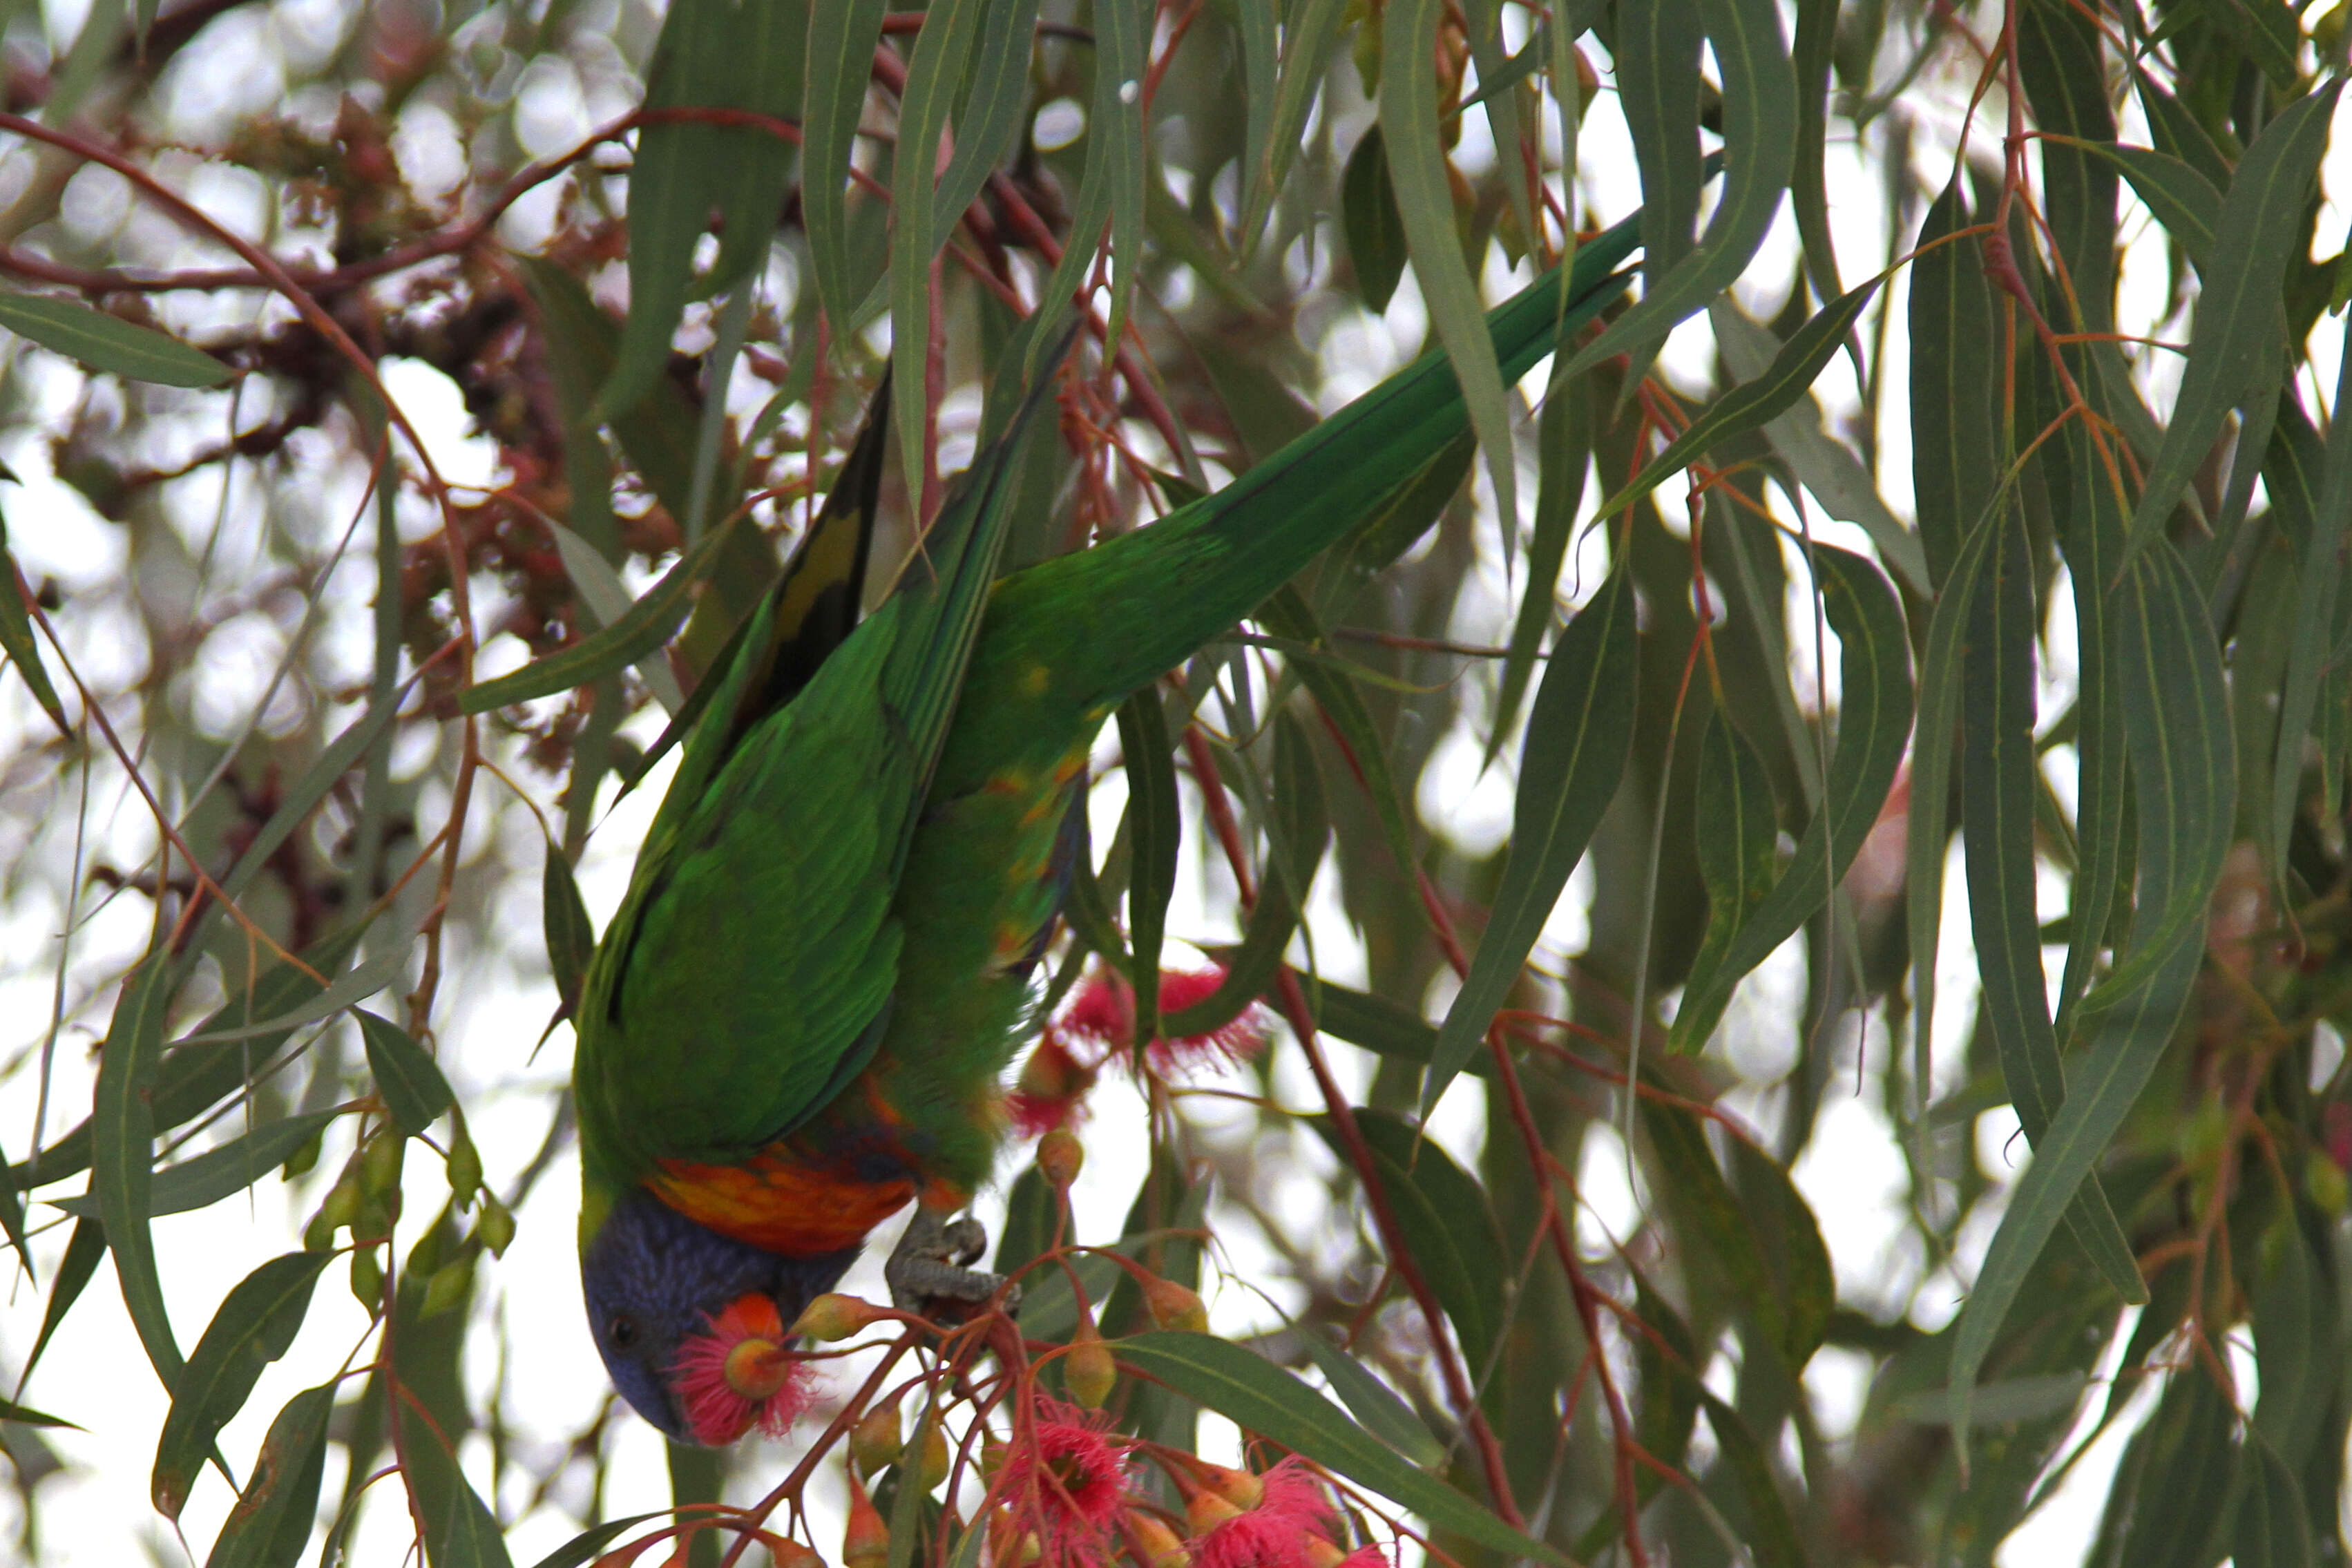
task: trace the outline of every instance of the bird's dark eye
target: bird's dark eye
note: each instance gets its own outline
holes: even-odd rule
[[[626,1313],[614,1315],[608,1322],[607,1333],[610,1342],[615,1349],[625,1350],[633,1346],[638,1338],[639,1325],[634,1316]]]

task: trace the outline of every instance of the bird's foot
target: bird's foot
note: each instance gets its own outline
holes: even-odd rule
[[[946,1221],[929,1210],[918,1208],[886,1265],[885,1273],[895,1307],[938,1321],[961,1321],[1005,1286],[1002,1276],[971,1268],[986,1248],[986,1232],[978,1221],[969,1216]],[[1007,1308],[1017,1300],[1017,1289],[1007,1292]]]

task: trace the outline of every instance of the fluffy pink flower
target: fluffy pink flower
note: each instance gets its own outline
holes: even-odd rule
[[[1129,1050],[1134,1043],[1135,1011],[1132,989],[1123,973],[1106,966],[1097,968],[1048,1033],[1075,1047],[1089,1047],[1096,1062]],[[1163,1072],[1219,1062],[1241,1062],[1255,1058],[1268,1038],[1269,1018],[1263,1006],[1254,1002],[1222,1027],[1202,1035],[1154,1038],[1146,1048],[1153,1067]],[[1226,966],[1215,965],[1199,972],[1162,971],[1160,984],[1160,1004],[1163,1016],[1198,1005],[1214,994],[1227,975]],[[1073,1048],[1074,1058],[1087,1052]]]
[[[730,1445],[756,1426],[772,1437],[783,1435],[813,1401],[814,1373],[788,1349],[789,1335],[771,1298],[751,1291],[711,1318],[708,1332],[690,1335],[680,1344],[672,1365],[672,1377],[687,1422],[699,1442],[713,1447]]]
[[[1099,1563],[1108,1555],[1108,1527],[1118,1513],[1127,1489],[1132,1444],[1105,1431],[1108,1416],[1040,1395],[1035,1405],[1030,1442],[1015,1440],[1007,1458],[997,1491],[1016,1516],[1034,1515],[1035,1532],[1052,1562]]]
[[[1254,1506],[1234,1512],[1234,1503],[1216,1492],[1203,1492],[1195,1501],[1193,1515],[1198,1535],[1188,1544],[1194,1568],[1315,1568],[1315,1546],[1328,1547],[1333,1510],[1321,1484],[1297,1457],[1291,1455],[1255,1479],[1261,1493]]]

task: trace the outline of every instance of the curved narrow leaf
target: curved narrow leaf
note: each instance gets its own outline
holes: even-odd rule
[[[285,1354],[304,1320],[316,1281],[333,1255],[305,1251],[274,1258],[257,1268],[227,1294],[192,1353],[163,1426],[151,1479],[151,1494],[157,1510],[176,1521],[196,1475],[222,1429],[242,1409],[264,1367]]]
[[[1512,1556],[1528,1557],[1569,1568],[1569,1560],[1554,1549],[1513,1530],[1482,1505],[1420,1470],[1358,1426],[1341,1409],[1291,1373],[1243,1347],[1203,1334],[1158,1330],[1115,1342],[1119,1362],[1190,1396],[1244,1427],[1403,1506],[1439,1528]]]
[[[1918,237],[1908,308],[1913,469],[1917,527],[1932,582],[1939,590],[1948,584],[1969,531],[1985,515],[2006,463],[1999,399],[1999,311],[1972,241],[1948,238],[1972,223],[1963,183],[1957,178],[1931,203]]]
[[[512,1568],[499,1522],[461,1473],[452,1489],[450,1514],[444,1527],[428,1542],[426,1553],[429,1568]]]
[[[243,1041],[283,1032],[328,1018],[376,994],[399,979],[410,957],[406,943],[366,960],[337,976],[308,1002],[285,1014],[231,1027],[210,1029],[183,1037],[173,1044],[178,1047]]]
[[[569,862],[561,847],[551,841],[546,847],[542,876],[542,930],[551,974],[563,1007],[568,1011],[577,1004],[595,942],[594,930]]]
[[[153,1172],[149,1202],[150,1218],[198,1210],[245,1190],[280,1166],[338,1115],[334,1110],[291,1115],[261,1126],[215,1148]],[[50,1201],[56,1206],[86,1220],[100,1217],[100,1208],[95,1194]]]
[[[355,1009],[371,1069],[394,1125],[405,1136],[418,1135],[455,1102],[455,1094],[435,1059],[399,1026],[363,1009]]]
[[[1808,1562],[1766,1451],[1734,1407],[1702,1387],[1701,1400],[1724,1459],[1737,1485],[1747,1514],[1745,1539],[1759,1568],[1801,1568]]]
[[[1255,248],[1276,193],[1285,185],[1291,163],[1302,144],[1307,119],[1326,75],[1330,56],[1349,10],[1349,0],[1304,0],[1292,9],[1283,31],[1285,50],[1263,170],[1255,163],[1246,172],[1244,210],[1241,229],[1246,253]]]
[[[457,697],[461,712],[475,713],[560,692],[592,682],[646,658],[668,641],[692,608],[692,589],[718,565],[722,548],[735,532],[733,519],[709,531],[622,616],[568,647],[507,675],[469,688]]]
[[[670,1516],[666,1509],[604,1522],[574,1537],[534,1564],[532,1568],[583,1568],[604,1553],[604,1549],[626,1531],[656,1520],[665,1520]]]
[[[222,384],[235,374],[220,361],[167,334],[127,321],[72,300],[0,290],[0,326],[93,369],[136,380],[184,388],[205,388]]]
[[[1622,778],[1633,740],[1639,647],[1631,573],[1621,566],[1556,640],[1547,672],[1531,707],[1521,760],[1509,854],[1489,922],[1440,1032],[1420,1102],[1423,1119],[1472,1055],[1516,980]]]
[[[661,121],[642,127],[628,187],[630,306],[609,378],[597,397],[606,414],[637,405],[662,372],[691,289],[693,255],[716,209],[722,216],[719,258],[701,285],[710,291],[728,288],[764,257],[793,160],[790,142],[762,127]],[[733,108],[786,120],[802,110],[803,55],[809,41],[812,0],[677,0],[668,7],[647,73],[646,109]]]
[[[2191,164],[2157,150],[2116,142],[2083,140],[2043,132],[2042,141],[2062,142],[2115,164],[2145,205],[2200,272],[2209,265],[2211,248],[2221,224],[2222,192]]]
[[[1366,1428],[1424,1470],[1444,1465],[1446,1451],[1402,1399],[1342,1348],[1330,1343],[1319,1331],[1308,1328],[1299,1335],[1309,1356],[1352,1415]]]
[[[11,1400],[0,1399],[0,1422],[38,1427],[84,1430],[77,1423],[37,1410]]]
[[[1976,1375],[2024,1278],[2111,1141],[2168,1046],[2202,957],[2207,901],[2229,847],[2235,792],[2231,735],[2218,647],[2198,588],[2169,544],[2158,540],[2130,566],[2116,594],[2118,667],[2138,815],[2138,885],[2133,954],[2082,1005],[2098,1012],[2091,1048],[2068,1077],[2066,1100],[2014,1192],[1956,1327],[1950,1381],[1955,1398],[1954,1441],[1965,1452]]]
[[[1786,409],[1763,421],[1762,430],[1773,451],[1790,474],[1831,517],[1863,527],[1885,564],[1908,590],[1924,598],[1933,591],[1920,535],[1889,510],[1871,473],[1847,447],[1823,429],[1821,405],[1812,393],[1806,390]],[[1785,351],[1769,329],[1748,318],[1727,296],[1709,307],[1709,317],[1725,365],[1734,374],[1750,381],[1766,375],[1771,356]]]
[[[40,655],[28,607],[31,599],[14,555],[8,551],[5,518],[0,516],[0,653],[16,665],[30,690],[62,734],[71,732],[63,707]]]
[[[2028,1142],[2038,1145],[2066,1096],[2065,1078],[2048,1008],[2036,900],[2033,812],[2040,781],[2033,742],[2036,637],[2032,552],[2022,511],[2006,507],[1993,542],[1988,578],[1977,590],[1969,616],[1961,695],[1962,810],[1971,929],[1980,973],[1983,1018],[1991,1035],[2003,1078]],[[2110,1286],[2126,1301],[2146,1298],[2131,1248],[2094,1176],[2070,1215],[2070,1226]]]
[[[2284,886],[2288,840],[2301,787],[2305,745],[2311,730],[2332,642],[2343,568],[2342,545],[2352,504],[2352,417],[2340,414],[2331,420],[2322,462],[2320,491],[2311,510],[2310,535],[2296,578],[2295,616],[2279,705],[2266,842],[2273,879]],[[2344,399],[2352,393],[2352,317],[2347,317],[2334,405],[2338,411],[2352,408]]]
[[[802,202],[814,280],[825,314],[837,331],[849,323],[866,291],[853,278],[846,195],[858,118],[866,96],[871,59],[887,6],[884,0],[823,0],[810,7],[806,51],[806,89],[803,108]]]
[[[2282,280],[2326,142],[2328,124],[2343,84],[2340,79],[2288,106],[2268,124],[2241,162],[2223,201],[2217,243],[2197,306],[2187,365],[2173,410],[2132,521],[2126,542],[2127,559],[2137,558],[2156,537],[2221,431],[2229,411],[2281,372],[2283,362],[2276,329]]]
[[[2261,1431],[2249,1427],[2246,1433],[2244,1475],[2231,1539],[2231,1552],[2235,1568],[2314,1568],[2316,1561],[2305,1496],[2294,1472]]]
[[[1518,528],[1515,460],[1508,404],[1493,342],[1484,320],[1475,279],[1463,252],[1439,122],[1436,78],[1429,67],[1445,0],[1390,0],[1381,26],[1382,58],[1393,67],[1381,72],[1379,97],[1382,144],[1410,257],[1431,321],[1458,379],[1471,426],[1486,456],[1506,541],[1516,540]]]
[[[1528,573],[1506,654],[1485,760],[1489,766],[1515,725],[1545,637],[1558,620],[1557,590],[1591,461],[1591,393],[1585,387],[1571,388],[1555,379],[1548,390],[1538,425],[1538,491],[1528,556]]]
[[[1408,254],[1402,217],[1391,179],[1381,128],[1375,123],[1361,135],[1345,167],[1341,189],[1343,228],[1359,295],[1367,309],[1376,314],[1384,311],[1402,275]]]
[[[1693,827],[1695,847],[1708,900],[1708,921],[1692,972],[1706,973],[1718,967],[1741,925],[1769,891],[1780,870],[1777,850],[1778,808],[1762,760],[1726,711],[1717,709],[1702,742]],[[1705,1019],[1690,1015],[1687,1004],[1675,1018],[1676,1034],[1701,1042],[1710,1035],[1720,1016]]]
[[[246,1488],[206,1560],[206,1568],[291,1568],[309,1542],[323,1472],[328,1420],[331,1413],[336,1385],[331,1383],[299,1393],[280,1412],[269,1427]]]
[[[92,1194],[98,1205],[128,1313],[149,1357],[167,1390],[175,1386],[184,1364],[171,1328],[157,1268],[150,1226],[154,1121],[150,1097],[157,1072],[167,1008],[178,977],[168,953],[159,946],[124,980],[101,1055],[92,1109]]]
[[[1168,905],[1175,879],[1181,839],[1181,811],[1166,714],[1156,685],[1143,688],[1119,705],[1118,718],[1129,794],[1128,818],[1133,829],[1129,931],[1132,957],[1129,979],[1135,990],[1134,1039],[1139,1048],[1160,1035],[1158,1002],[1160,955]]]
[[[912,393],[927,384],[926,366],[930,348],[930,278],[934,258],[961,213],[950,211],[940,221],[934,211],[940,145],[956,91],[980,34],[986,0],[938,0],[925,13],[908,68],[900,103],[891,183],[892,203],[888,280],[892,326],[891,373],[895,383],[910,393],[892,402],[904,479],[909,497],[925,497],[929,398]]]
[[[1424,1138],[1421,1130],[1391,1112],[1358,1107],[1355,1119],[1399,1226],[1400,1236],[1453,1326],[1473,1380],[1484,1378],[1506,1324],[1505,1286],[1512,1272],[1509,1258],[1484,1189],[1441,1148]],[[1349,1154],[1328,1116],[1315,1116],[1308,1122],[1345,1165]]]
[[[1825,783],[1825,805],[1809,826],[1783,875],[1744,922],[1718,967],[1703,975],[1695,972],[1685,985],[1684,1011],[1695,1019],[1717,1017],[1734,986],[1826,902],[1836,879],[1843,877],[1885,802],[1912,727],[1914,712],[1909,647],[1899,605],[1885,577],[1864,558],[1827,546],[1815,545],[1817,584],[1831,626],[1841,639],[1841,706],[1837,743]],[[1700,1042],[1682,1027],[1679,1014],[1671,1042],[1676,1050],[1695,1049]]]
[[[1683,319],[1703,309],[1743,274],[1769,227],[1787,188],[1799,124],[1795,84],[1775,0],[1696,0],[1720,75],[1726,179],[1718,205],[1696,248],[1645,292],[1643,299],[1575,355],[1565,374],[1572,377],[1613,355],[1657,342]]]
[[[65,1317],[87,1286],[107,1249],[102,1224],[99,1220],[86,1218],[77,1221],[65,1253],[53,1278],[41,1327],[19,1374],[19,1384],[28,1382],[32,1372]]]
[[[1034,42],[1037,0],[998,0],[982,32],[977,58],[971,65],[968,94],[957,117],[955,147],[947,171],[940,176],[934,212],[957,222],[986,184],[989,174],[1016,141],[1029,101],[1030,68]]]
[[[1730,389],[1705,410],[1630,481],[1604,502],[1595,517],[1605,519],[1647,495],[1664,479],[1726,438],[1752,430],[1796,405],[1842,344],[1877,289],[1879,279],[1874,279],[1824,307],[1786,340],[1763,374]]]

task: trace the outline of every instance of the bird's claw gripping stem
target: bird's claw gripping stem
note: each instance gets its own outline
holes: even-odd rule
[[[967,1215],[949,1222],[929,1210],[918,1208],[886,1265],[885,1274],[895,1307],[936,1320],[942,1306],[950,1308],[950,1317],[961,1320],[969,1309],[987,1300],[1005,1285],[1002,1276],[968,1267],[981,1257],[986,1247],[986,1232],[978,1221]],[[1007,1292],[1008,1309],[1017,1300],[1017,1289]]]

